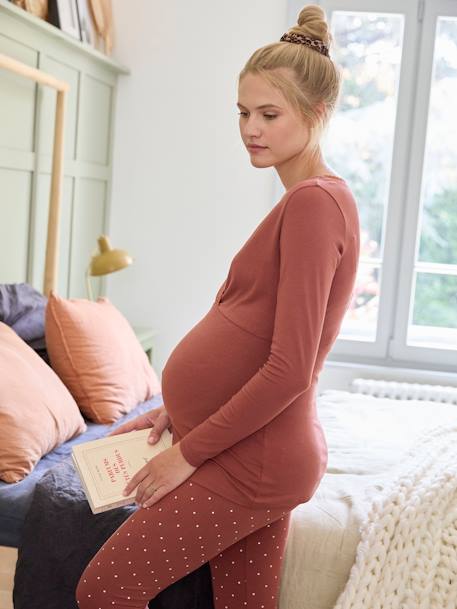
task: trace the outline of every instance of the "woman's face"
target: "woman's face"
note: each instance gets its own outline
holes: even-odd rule
[[[305,149],[309,138],[310,132],[306,123],[290,106],[280,91],[274,88],[259,75],[247,74],[239,82],[237,103],[240,112],[239,123],[241,137],[250,154],[252,164],[257,167],[264,167],[275,166],[279,173],[284,169],[303,164],[306,159]],[[251,144],[262,146],[260,150],[251,150],[247,147]]]

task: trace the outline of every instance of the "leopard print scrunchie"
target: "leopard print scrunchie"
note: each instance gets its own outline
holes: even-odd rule
[[[314,39],[310,37],[300,34],[291,32],[293,33],[285,33],[280,39],[280,41],[284,41],[301,44],[304,44],[326,56],[329,57],[329,52],[328,47],[322,40],[318,39]]]

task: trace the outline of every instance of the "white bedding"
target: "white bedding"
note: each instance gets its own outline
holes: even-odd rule
[[[396,474],[405,454],[424,431],[444,422],[457,420],[457,409],[454,405],[414,400],[397,400],[368,396],[337,390],[326,390],[318,396],[318,415],[326,436],[329,452],[327,471],[312,500],[293,509],[281,580],[280,609],[332,609],[344,588],[354,561],[360,536],[360,524],[367,514],[372,500]]]

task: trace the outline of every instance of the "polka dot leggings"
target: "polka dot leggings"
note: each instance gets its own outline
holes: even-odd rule
[[[291,511],[278,508],[252,508],[236,505],[192,481],[187,480],[149,508],[138,508],[111,536],[90,561],[82,574],[76,589],[76,597],[79,609],[142,608],[162,590],[208,561],[212,577],[213,601],[215,609],[277,609],[280,584],[281,567],[284,556]]]

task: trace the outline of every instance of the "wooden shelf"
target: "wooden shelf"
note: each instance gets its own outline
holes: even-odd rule
[[[0,18],[8,17],[13,20],[19,20],[37,31],[41,31],[64,42],[70,46],[76,48],[85,53],[92,58],[101,62],[107,67],[120,74],[130,74],[130,70],[125,66],[121,64],[111,57],[106,55],[85,42],[80,41],[67,34],[55,26],[37,17],[15,5],[7,0],[0,0]]]

